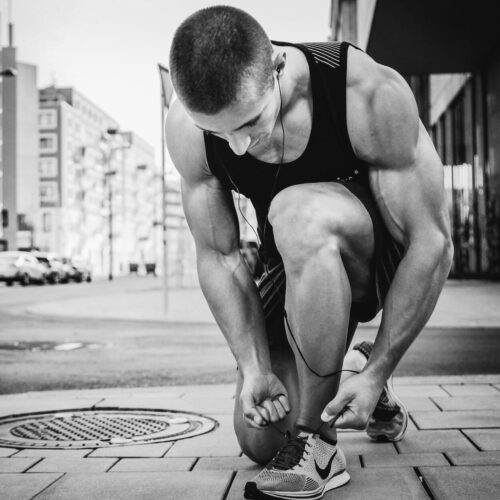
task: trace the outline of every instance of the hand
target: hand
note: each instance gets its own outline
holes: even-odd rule
[[[272,373],[247,376],[244,379],[240,396],[240,400],[246,423],[250,426],[261,430],[267,428],[270,423],[275,423],[284,419],[291,409],[286,388],[276,376]]]
[[[328,422],[338,428],[345,428],[362,430],[366,428],[370,417],[377,403],[383,388],[383,383],[381,383],[365,373],[361,372],[348,378],[340,387],[334,399],[326,405],[321,417],[322,421]]]

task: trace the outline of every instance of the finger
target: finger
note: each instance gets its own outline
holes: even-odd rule
[[[278,399],[282,406],[284,410],[288,413],[291,411],[291,405],[290,405],[288,397],[286,395],[280,394],[282,395],[279,395]]]
[[[267,411],[269,415],[271,423],[275,423],[279,421],[280,419],[279,415],[276,408],[274,404],[270,399],[265,399],[261,404]]]
[[[358,415],[350,409],[345,409],[347,410],[338,415],[335,419],[335,427],[339,429],[356,429],[361,430],[365,428],[366,424],[365,420]]]
[[[287,414],[282,405],[278,399],[276,399],[272,402],[278,414],[279,420],[282,420],[286,418]]]
[[[268,425],[271,420],[270,417],[269,413],[265,407],[261,404],[262,405],[258,405],[255,407],[260,416],[263,421],[263,425]]]
[[[255,407],[243,415],[247,424],[251,427],[261,429],[265,428],[267,426],[267,422],[265,420]]]
[[[338,393],[336,397],[329,403],[325,407],[322,413],[321,418],[322,422],[330,422],[333,418],[338,416],[339,414],[343,412],[346,406],[350,402],[350,398],[342,394]]]

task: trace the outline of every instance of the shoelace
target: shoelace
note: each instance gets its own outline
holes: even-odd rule
[[[292,437],[288,433],[286,444],[279,450],[277,454],[267,466],[269,469],[274,468],[280,470],[287,470],[292,468],[300,462],[304,454],[307,443],[308,436],[300,436]]]

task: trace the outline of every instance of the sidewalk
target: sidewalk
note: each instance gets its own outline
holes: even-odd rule
[[[124,409],[139,408],[175,410],[200,413],[216,420],[219,426],[210,433],[188,439],[162,443],[73,450],[30,449],[0,447],[0,497],[7,500],[36,499],[84,500],[98,498],[109,500],[136,499],[229,500],[242,499],[243,485],[261,469],[242,455],[232,427],[233,385],[211,385],[207,386],[175,386],[152,388],[37,392],[0,396],[0,417],[19,413],[112,407]],[[363,432],[345,431],[339,433],[339,442],[347,456],[351,483],[324,496],[325,500],[382,500],[391,499],[477,500],[498,498],[500,489],[500,374],[450,377],[409,377],[394,379],[395,389],[410,410],[411,421],[406,437],[399,443],[372,443]],[[171,290],[169,315],[164,317],[161,307],[161,290],[155,282],[125,282],[124,290],[87,298],[67,298],[61,308],[61,301],[32,306],[20,306],[20,311],[28,310],[31,314],[79,316],[144,320],[144,314],[153,321],[213,322],[199,290]],[[500,283],[449,282],[445,288],[430,326],[500,326]]]
[[[116,390],[110,389],[32,393],[0,397],[0,415],[37,411],[96,407],[147,408],[193,411],[215,418],[220,425],[212,433],[174,442],[78,450],[65,450],[0,448],[0,488],[2,500],[59,499],[83,500],[99,498],[110,500],[135,499],[231,500],[242,499],[243,485],[261,469],[242,455],[232,428],[233,387],[229,385]],[[395,381],[396,390],[409,407],[411,416],[410,428],[404,440],[396,444],[371,442],[363,432],[346,431],[339,433],[339,442],[347,456],[351,482],[346,486],[325,495],[325,500],[371,500],[402,499],[473,500],[498,498],[500,487],[500,376],[456,377],[423,380],[401,379]]]

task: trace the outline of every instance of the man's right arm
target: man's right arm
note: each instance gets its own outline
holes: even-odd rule
[[[282,418],[282,406],[288,412],[288,400],[281,405],[273,405],[270,401],[281,393],[287,395],[284,387],[278,387],[273,378],[262,307],[257,289],[239,249],[239,228],[231,195],[211,173],[207,164],[202,133],[194,126],[178,101],[169,112],[166,131],[168,146],[171,158],[182,177],[182,195],[185,214],[196,245],[198,273],[201,287],[210,308],[227,341],[247,385],[247,394],[242,389],[242,400],[247,421],[251,424],[261,423],[261,415],[267,420],[276,421]],[[274,386],[265,388],[266,384]]]

